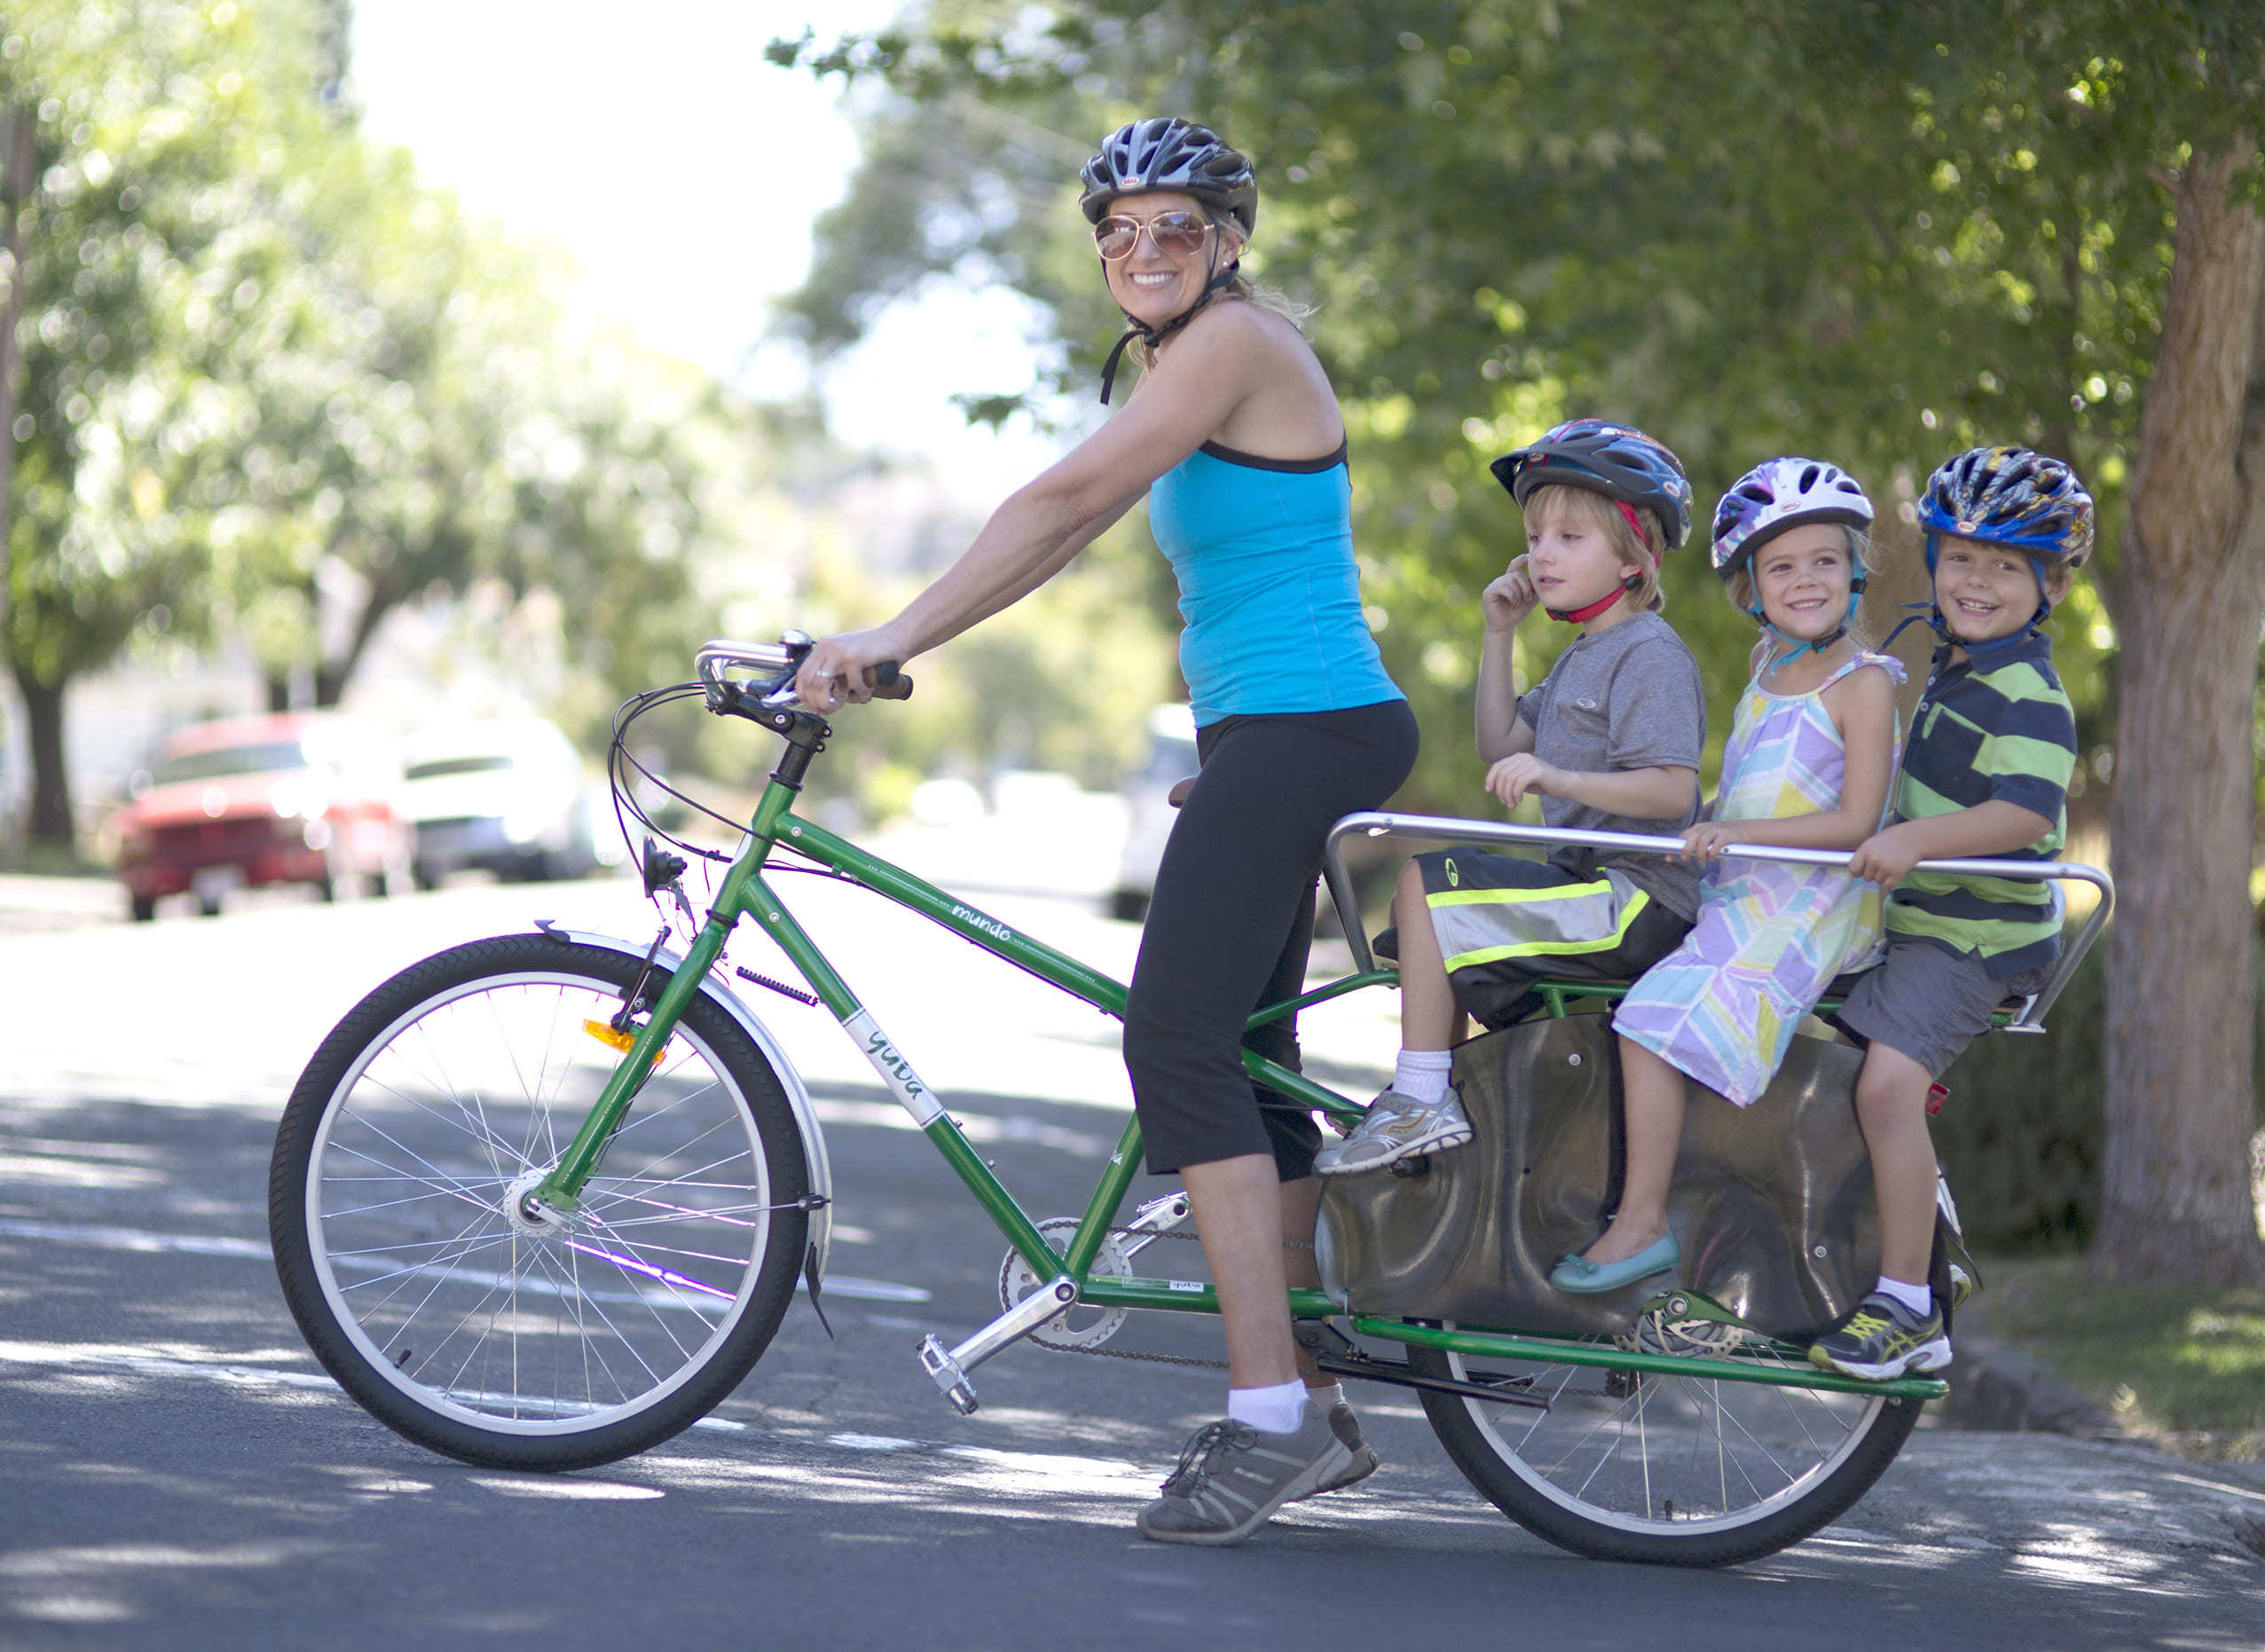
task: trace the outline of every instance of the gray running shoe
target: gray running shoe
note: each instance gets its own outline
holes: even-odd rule
[[[1299,1497],[1309,1497],[1347,1487],[1370,1475],[1380,1464],[1380,1455],[1365,1442],[1357,1416],[1349,1402],[1338,1401],[1326,1414],[1331,1430],[1351,1455],[1349,1463],[1341,1470]],[[1166,1498],[1191,1495],[1198,1469],[1184,1463],[1163,1484],[1162,1491]]]
[[[1460,1100],[1459,1086],[1451,1085],[1439,1103],[1427,1106],[1388,1087],[1379,1094],[1364,1121],[1343,1142],[1326,1145],[1317,1154],[1314,1168],[1318,1176],[1337,1176],[1379,1170],[1410,1156],[1459,1147],[1472,1140],[1473,1131]]]
[[[1157,1541],[1223,1546],[1242,1542],[1285,1502],[1312,1494],[1342,1475],[1352,1462],[1352,1454],[1319,1410],[1309,1402],[1302,1404],[1300,1427],[1290,1434],[1267,1434],[1229,1419],[1206,1424],[1192,1434],[1160,1499],[1143,1510],[1136,1522],[1141,1535]]]

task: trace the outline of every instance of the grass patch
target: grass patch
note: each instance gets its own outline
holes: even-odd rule
[[[1984,1260],[1985,1289],[1963,1310],[1977,1329],[2049,1363],[2065,1382],[2104,1404],[2133,1433],[2184,1456],[2208,1461],[2265,1461],[2265,1291],[2253,1287],[2211,1289],[2170,1283],[2108,1284],[2093,1280],[2076,1256]]]
[[[10,843],[0,838],[0,871],[20,874],[57,877],[114,877],[114,869],[83,859],[72,847],[43,843],[25,842]]]

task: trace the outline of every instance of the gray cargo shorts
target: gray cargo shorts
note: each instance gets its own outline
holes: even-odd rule
[[[1992,1014],[2008,998],[2023,997],[2040,989],[2052,972],[2049,963],[2008,977],[1991,976],[1977,953],[1955,954],[1924,940],[1892,940],[1883,963],[1860,976],[1833,1020],[1864,1044],[1878,1042],[1920,1062],[1938,1081],[1974,1038],[1990,1028]]]

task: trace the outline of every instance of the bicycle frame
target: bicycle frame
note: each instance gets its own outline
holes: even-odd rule
[[[530,1198],[570,1211],[676,1025],[719,960],[739,918],[750,916],[783,952],[1037,1278],[1042,1287],[999,1320],[948,1353],[932,1336],[922,1357],[957,1406],[974,1408],[964,1373],[1071,1305],[1215,1314],[1215,1290],[1200,1281],[1091,1274],[1136,1173],[1142,1145],[1137,1118],[1129,1120],[1066,1252],[1056,1251],[782,900],[766,872],[780,847],[861,885],[1108,1014],[1122,1019],[1126,986],[793,812],[802,773],[830,729],[813,714],[782,712],[758,720],[789,735],[790,749],[767,785],[704,923],[557,1165]],[[1738,1357],[1634,1353],[1613,1345],[1354,1316],[1352,1328],[1366,1337],[1500,1358],[1555,1361],[1919,1400],[1942,1397],[1948,1385],[1925,1376],[1873,1381]],[[1353,973],[1253,1013],[1254,1027],[1354,991],[1397,982],[1397,971],[1376,969],[1353,895],[1342,848],[1352,835],[1514,844],[1577,843],[1600,848],[1674,852],[1680,839],[1547,830],[1484,822],[1372,813],[1346,816],[1327,838],[1325,873],[1357,964]],[[2113,885],[2094,868],[2062,862],[1925,861],[1927,870],[2087,881],[2102,897],[2046,987],[2025,1005],[2009,1030],[2033,1032],[2108,917]],[[1300,1074],[1246,1050],[1243,1066],[1252,1080],[1323,1112],[1357,1119],[1365,1108]],[[1341,1311],[1320,1289],[1293,1287],[1288,1302],[1294,1319],[1323,1320]],[[1843,865],[1845,854],[1755,846],[1737,854],[1805,864]],[[1595,995],[1593,986],[1560,983],[1550,1007],[1561,1015],[1565,996]]]

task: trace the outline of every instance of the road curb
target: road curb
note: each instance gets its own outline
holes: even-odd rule
[[[2044,1361],[1989,1339],[1968,1333],[1958,1337],[1957,1356],[1946,1374],[1951,1391],[1944,1404],[1945,1420],[1963,1429],[2004,1432],[2051,1432],[2084,1439],[2147,1444],[2120,1423],[2111,1411],[2060,1380]]]

